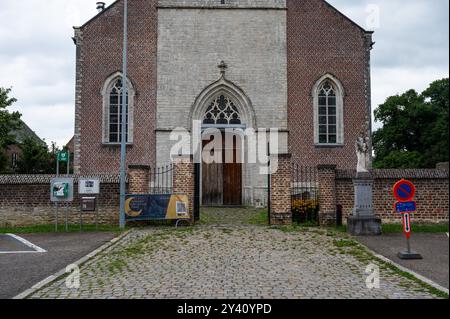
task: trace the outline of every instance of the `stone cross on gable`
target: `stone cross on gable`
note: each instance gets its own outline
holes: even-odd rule
[[[226,63],[224,61],[220,61],[222,62],[218,65],[218,67],[220,70],[221,75],[224,76],[228,67]]]

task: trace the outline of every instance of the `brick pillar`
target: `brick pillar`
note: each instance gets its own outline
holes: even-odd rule
[[[194,201],[195,183],[195,179],[194,165],[192,156],[188,155],[183,155],[175,158],[173,164],[174,168],[173,173],[173,193],[187,195],[189,200],[189,214],[194,222]]]
[[[270,217],[272,225],[291,225],[292,223],[291,191],[292,175],[292,169],[291,154],[281,154],[279,155],[274,155],[278,157],[278,170],[271,175],[271,190],[270,194],[271,206],[271,215]],[[274,162],[273,156],[271,160],[273,166]]]
[[[319,217],[319,221],[321,226],[335,226],[337,221],[336,220],[337,201],[336,200],[336,165],[318,165],[319,191],[319,202],[320,206]]]
[[[138,195],[149,194],[150,174],[150,167],[143,165],[130,165],[128,173],[129,179],[129,184],[128,193]]]

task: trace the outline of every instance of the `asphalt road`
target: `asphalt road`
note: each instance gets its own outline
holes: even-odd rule
[[[35,251],[33,248],[29,247],[16,239],[12,237],[5,235],[0,234],[0,252],[12,252],[17,251],[30,252]]]
[[[449,288],[449,238],[447,234],[443,233],[413,233],[411,239],[411,248],[422,255],[424,259],[409,261],[399,259],[397,255],[400,251],[406,250],[406,240],[404,234],[385,234],[379,237],[357,237],[359,241],[377,253],[384,256],[405,267],[425,277],[430,279],[444,287]]]
[[[18,235],[48,252],[44,253],[31,253],[0,254],[0,299],[10,299],[28,289],[37,283],[83,257],[117,236],[117,233],[80,233],[58,234],[36,234]],[[5,235],[0,235],[0,252],[15,251],[28,251],[33,250],[14,239]]]

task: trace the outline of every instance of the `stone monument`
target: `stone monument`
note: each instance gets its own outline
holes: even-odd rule
[[[353,180],[355,193],[355,203],[352,215],[348,219],[348,232],[353,235],[360,236],[381,235],[382,231],[381,226],[381,219],[376,217],[373,208],[373,179],[369,171],[369,168],[371,164],[370,147],[370,139],[367,133],[361,133],[356,142],[355,146],[358,159],[357,170],[356,176]]]

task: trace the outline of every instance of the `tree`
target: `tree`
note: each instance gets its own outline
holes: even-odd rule
[[[5,153],[7,146],[13,143],[15,138],[11,133],[14,130],[20,128],[20,120],[21,114],[17,112],[10,113],[6,108],[12,105],[17,101],[15,98],[10,98],[9,95],[12,89],[5,89],[0,86],[0,171],[3,171],[6,167],[7,163],[7,159]]]
[[[449,99],[449,78],[433,82],[421,95],[414,90],[409,90],[401,95],[391,96],[375,112],[375,119],[383,123],[383,127],[374,133],[373,140],[375,155],[374,167],[379,168],[433,168],[439,162],[448,161],[448,121]]]
[[[0,173],[4,171],[6,169],[8,161],[5,153],[3,149],[0,149]]]
[[[54,172],[52,155],[49,151],[47,146],[40,141],[34,138],[26,137],[20,146],[22,151],[22,154],[18,161],[17,166],[17,172],[21,174],[46,174]]]

